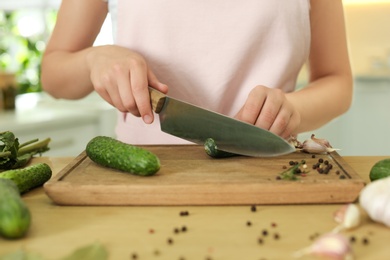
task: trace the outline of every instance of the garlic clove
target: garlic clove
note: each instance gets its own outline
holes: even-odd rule
[[[354,228],[360,225],[361,217],[360,211],[357,205],[353,204],[348,204],[343,206],[340,209],[335,212],[334,217],[335,221],[339,223],[341,225],[339,225],[331,232],[336,233],[337,233],[343,230],[346,230]]]
[[[318,143],[319,143],[328,148],[332,148],[332,147],[329,142],[328,140],[324,139],[315,138],[315,136],[313,133],[311,136],[311,139]]]
[[[302,151],[304,152],[318,154],[323,154],[335,151],[336,149],[332,148],[332,147],[327,140],[323,139],[319,139],[314,137],[314,134],[312,134],[311,138],[306,140],[302,143]]]
[[[305,255],[310,255],[323,256],[335,260],[348,260],[353,259],[353,254],[352,249],[349,242],[343,235],[339,234],[332,233],[328,233],[320,237],[315,241],[314,241],[312,245],[297,252],[293,255],[295,258],[299,258]]]

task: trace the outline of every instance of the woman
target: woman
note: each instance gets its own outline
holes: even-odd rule
[[[187,0],[110,0],[106,2],[99,0],[64,0],[59,10],[57,22],[42,61],[42,81],[44,90],[57,98],[79,99],[94,91],[121,112],[116,130],[118,139],[133,144],[166,144],[183,143],[184,141],[159,131],[158,117],[153,116],[149,99],[148,86],[182,100],[238,119],[268,130],[285,138],[302,132],[314,130],[348,110],[352,99],[352,79],[345,32],[342,0],[280,0],[276,1],[262,0],[212,0],[191,1]],[[108,11],[113,18],[114,45],[92,46]],[[295,92],[297,77],[305,61],[309,70],[309,85]]]

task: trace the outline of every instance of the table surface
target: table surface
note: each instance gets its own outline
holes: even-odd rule
[[[18,240],[6,240],[0,237],[0,256],[21,249],[41,255],[45,259],[59,259],[70,254],[77,248],[98,242],[106,248],[109,254],[109,259],[184,259],[188,260],[195,259],[244,259],[248,260],[293,259],[293,253],[312,244],[313,238],[330,231],[337,225],[332,216],[342,205],[256,205],[256,211],[252,211],[250,206],[146,206],[113,206],[79,207],[55,205],[46,195],[42,187],[23,195],[24,200],[32,212],[32,224],[26,237]],[[348,238],[354,237],[356,241],[352,245],[356,259],[382,260],[388,258],[390,254],[388,243],[390,229],[366,218],[359,227],[342,233]],[[368,174],[374,163],[386,157],[380,156],[355,156],[342,158],[368,183]],[[74,159],[66,157],[39,157],[32,162],[46,162],[51,166],[54,175]],[[189,212],[188,216],[181,216],[184,211]],[[304,257],[301,259],[314,259],[311,257]],[[362,243],[365,238],[369,243]]]

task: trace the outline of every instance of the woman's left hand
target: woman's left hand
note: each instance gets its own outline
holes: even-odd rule
[[[245,103],[235,117],[237,119],[270,131],[282,137],[287,139],[293,134],[295,129],[300,125],[301,118],[299,113],[289,101],[283,91],[279,89],[273,89],[258,85],[249,94]]]

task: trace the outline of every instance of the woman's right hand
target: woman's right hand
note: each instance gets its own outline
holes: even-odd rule
[[[139,54],[126,48],[114,45],[108,45],[104,46],[92,47],[87,55],[87,62],[90,72],[90,78],[95,90],[102,98],[122,112],[128,112],[136,116],[142,117],[143,121],[148,124],[152,123],[154,119],[149,96],[148,86],[152,87],[166,94],[168,90],[168,86],[160,82],[151,70],[143,57]]]

